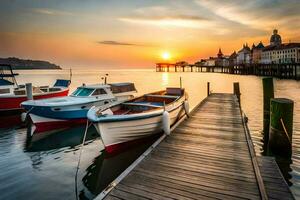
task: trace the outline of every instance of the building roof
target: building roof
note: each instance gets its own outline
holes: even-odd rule
[[[264,46],[262,42],[260,41],[258,45],[257,44],[256,49],[260,49],[264,48]]]
[[[300,48],[300,43],[282,43],[284,44],[276,45],[269,45],[264,48],[263,51],[267,51],[278,50],[289,49],[294,48],[298,48],[296,47]]]
[[[235,59],[237,56],[237,54],[235,50],[229,57],[229,59]]]
[[[251,51],[247,43],[245,44],[247,45],[244,44],[242,49],[237,52],[240,53],[244,51],[245,52],[246,51],[250,52]]]

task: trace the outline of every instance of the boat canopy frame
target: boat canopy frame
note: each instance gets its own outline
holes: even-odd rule
[[[0,62],[0,80],[4,83],[2,84],[6,83],[8,85],[14,85],[14,83],[17,87],[18,85],[17,81],[15,77],[15,76],[19,75],[18,73],[14,73],[11,65],[9,64],[1,64]],[[11,78],[11,80],[8,79]],[[12,84],[9,84],[10,83]]]

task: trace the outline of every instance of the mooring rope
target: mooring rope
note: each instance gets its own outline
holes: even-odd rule
[[[76,170],[75,179],[75,188],[76,200],[78,200],[78,195],[77,180],[79,168],[81,159],[81,157],[83,150],[84,144],[85,142],[88,129],[92,123],[89,126],[89,121],[87,120],[86,126],[84,134],[83,140],[80,147],[80,152],[78,161]]]
[[[284,134],[285,133],[290,144],[291,146],[291,141],[285,126],[284,122],[282,118],[280,118],[280,121],[284,130]]]

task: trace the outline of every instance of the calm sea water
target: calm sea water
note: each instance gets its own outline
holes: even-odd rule
[[[32,142],[27,138],[27,128],[21,125],[19,116],[1,116],[0,122],[0,199],[47,199],[75,199],[75,175],[80,149],[85,127],[78,127],[53,134],[37,142]],[[260,77],[231,75],[208,73],[158,73],[148,70],[125,70],[107,71],[85,70],[73,70],[71,92],[83,83],[89,84],[102,83],[101,77],[108,73],[108,82],[134,82],[138,91],[138,95],[162,89],[168,86],[179,86],[179,77],[183,78],[183,85],[189,93],[189,100],[191,108],[206,97],[206,83],[210,81],[212,92],[232,92],[232,82],[240,82],[242,107],[249,119],[249,127],[255,144],[256,152],[259,156],[262,151],[262,86]],[[104,153],[102,143],[96,131],[91,127],[88,132],[86,145],[83,150],[77,184],[80,199],[92,199],[144,151],[151,143],[141,145],[117,155],[108,155]],[[275,80],[275,96],[289,98],[295,101],[294,116],[293,150],[292,163],[283,165],[285,174],[295,196],[300,199],[300,82],[289,80]],[[68,70],[54,70],[50,71],[46,70],[38,71],[18,71],[21,75],[17,78],[19,83],[31,82],[35,85],[52,85],[57,78],[68,78]]]

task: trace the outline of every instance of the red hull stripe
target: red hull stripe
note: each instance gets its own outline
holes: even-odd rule
[[[8,110],[21,108],[20,104],[24,101],[28,100],[27,99],[27,97],[9,97],[5,98],[0,98],[0,110]],[[41,94],[36,95],[33,97],[35,100],[40,99],[44,99],[48,98],[57,97],[67,96],[69,91],[69,89],[67,89],[55,93]]]
[[[35,123],[36,128],[34,132],[35,134],[40,133],[46,132],[58,129],[65,129],[69,128],[83,124],[85,124],[87,119],[78,119],[74,120],[69,120],[59,121],[45,122]]]

